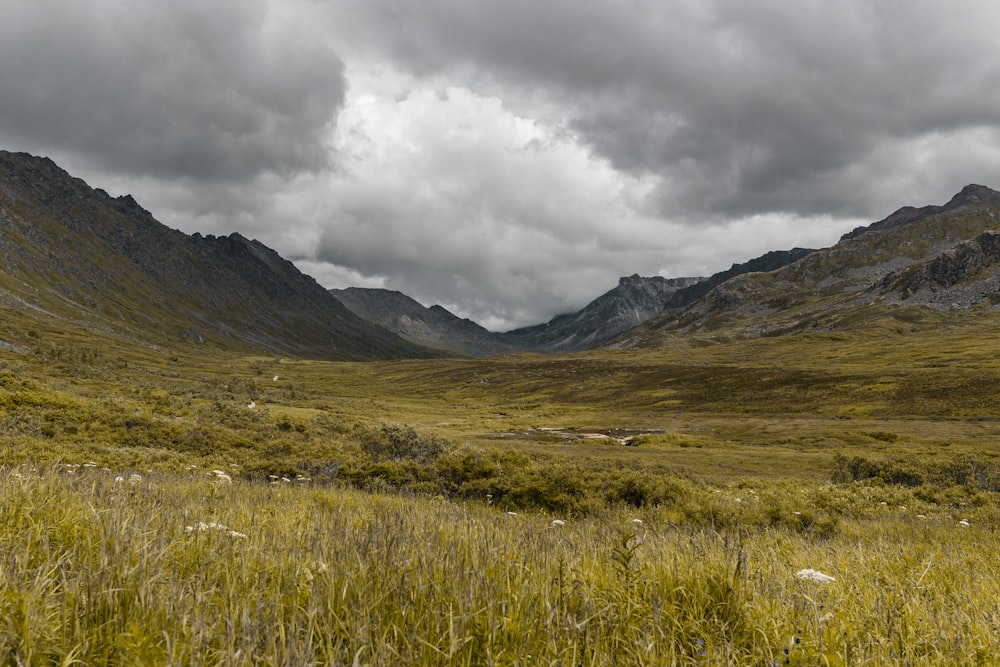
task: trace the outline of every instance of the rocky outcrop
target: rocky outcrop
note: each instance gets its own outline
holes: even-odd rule
[[[935,257],[912,265],[903,270],[891,273],[873,287],[871,291],[903,301],[930,305],[941,304],[966,308],[987,301],[995,301],[1000,298],[997,288],[1000,283],[1000,231],[989,230],[974,238],[947,250]]]

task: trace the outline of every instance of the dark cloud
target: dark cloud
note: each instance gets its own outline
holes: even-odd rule
[[[832,3],[815,0],[545,0],[170,0],[40,0],[4,3],[0,27],[0,140],[5,147],[50,155],[74,173],[115,193],[131,192],[164,222],[189,232],[246,234],[273,246],[332,288],[355,284],[394,288],[498,328],[534,323],[585,304],[628,274],[705,275],[775,248],[828,245],[852,227],[883,217],[900,206],[942,203],[969,181],[1000,188],[1000,5],[986,0],[854,0]]]
[[[63,2],[42,1],[5,3],[0,29],[0,137],[35,149],[74,154],[107,171],[196,180],[241,180],[267,171],[283,173],[323,167],[329,160],[323,140],[344,98],[343,62],[305,26],[285,19],[280,10],[261,0],[182,0],[160,3],[111,1]]]
[[[620,169],[662,177],[658,203],[662,214],[712,220],[776,211],[870,215],[883,209],[897,193],[885,194],[885,183],[897,180],[897,174],[876,172],[884,166],[875,158],[888,144],[916,140],[929,135],[997,126],[1000,97],[1000,45],[992,28],[1000,23],[1000,4],[967,0],[945,6],[931,2],[856,0],[842,3],[717,0],[713,2],[596,1],[473,3],[456,0],[429,0],[418,4],[397,0],[355,0],[340,17],[363,31],[365,48],[378,45],[396,65],[420,75],[436,72],[504,90],[535,86],[560,99],[561,109],[580,138]],[[952,164],[928,165],[942,181],[941,196],[963,185],[948,178]],[[1000,177],[996,166],[985,176]]]

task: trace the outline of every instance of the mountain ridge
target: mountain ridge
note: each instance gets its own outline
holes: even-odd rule
[[[702,298],[682,308],[670,310],[611,342],[611,348],[647,347],[665,344],[678,336],[730,339],[865,327],[873,322],[897,319],[904,321],[940,318],[946,310],[965,310],[992,302],[996,293],[974,296],[968,281],[984,271],[993,273],[978,278],[986,290],[995,283],[1000,264],[993,261],[990,231],[1000,226],[1000,192],[975,184],[967,186],[944,205],[918,208],[906,207],[879,221],[843,236],[836,245],[810,253],[796,261],[769,273],[747,273],[720,284]],[[910,292],[923,290],[923,298],[907,299],[900,297],[907,289],[908,281],[915,281]],[[959,277],[947,285],[935,277],[948,272]],[[976,258],[982,263],[977,268],[957,266]]]
[[[1000,286],[1000,192],[970,183],[943,205],[904,206],[883,219],[847,233],[831,248],[772,251],[707,278],[626,277],[579,311],[558,316],[545,323],[497,334],[438,305],[426,308],[405,294],[383,290],[327,290],[264,244],[235,233],[224,236],[187,234],[162,225],[130,195],[114,197],[68,174],[50,159],[0,151],[0,312],[7,314],[1,348],[24,350],[34,323],[49,322],[52,332],[69,327],[157,346],[192,343],[230,349],[329,359],[362,360],[454,354],[477,356],[518,352],[572,352],[599,347],[633,347],[665,344],[679,336],[701,341],[834,330],[892,318],[910,321],[932,313],[999,307]]]
[[[356,314],[391,330],[407,340],[434,348],[476,356],[520,352],[576,352],[599,344],[658,314],[677,291],[697,283],[702,278],[682,278],[644,277],[635,274],[620,278],[618,285],[595,299],[579,311],[556,316],[548,322],[505,332],[492,332],[467,319],[460,318],[440,305],[425,307],[401,292],[374,288],[349,288],[330,291]]]
[[[133,337],[152,344],[167,345],[184,340],[308,357],[354,359],[426,356],[433,354],[355,316],[329,295],[325,289],[271,249],[236,233],[221,237],[185,234],[161,224],[129,195],[113,197],[68,174],[50,159],[0,150],[0,248],[3,254],[0,288],[7,306],[27,305],[30,312],[67,325]]]

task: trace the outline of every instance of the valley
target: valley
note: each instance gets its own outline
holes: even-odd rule
[[[776,257],[732,276],[587,350],[542,354],[512,348],[484,357],[475,325],[436,310],[452,334],[430,338],[472,345],[463,352],[428,346],[361,317],[264,246],[240,237],[191,237],[165,230],[132,201],[108,197],[20,155],[0,183],[0,221],[6,261],[0,283],[0,659],[3,664],[334,665],[734,664],[929,665],[993,664],[998,638],[1000,491],[1000,317],[994,285],[999,263],[988,232],[999,216],[994,192],[971,185],[946,206],[915,210],[853,233],[832,248]],[[578,321],[597,322],[653,283],[634,276]],[[147,253],[137,239],[156,239],[171,252]],[[401,294],[377,298],[422,312]]]
[[[900,326],[894,319],[862,330],[560,356],[515,355],[492,358],[335,362],[175,348],[144,348],[37,331],[33,348],[1,351],[3,547],[10,555],[0,573],[5,605],[22,611],[0,627],[4,649],[38,665],[70,654],[117,664],[253,664],[265,657],[278,664],[533,664],[539,659],[597,665],[613,661],[724,665],[790,659],[789,664],[885,664],[901,654],[914,665],[990,663],[997,578],[977,576],[994,568],[1000,513],[998,316]],[[585,434],[620,432],[636,436],[629,445]],[[813,568],[834,580],[817,584],[799,573]]]

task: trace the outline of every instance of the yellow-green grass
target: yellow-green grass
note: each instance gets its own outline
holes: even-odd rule
[[[485,504],[457,504],[441,499],[386,495],[293,483],[226,483],[205,471],[171,474],[60,467],[36,469],[20,466],[0,472],[0,605],[0,660],[3,664],[240,665],[366,664],[370,665],[731,664],[936,665],[991,664],[996,654],[1000,579],[997,575],[997,509],[971,495],[967,507],[931,507],[905,489],[777,483],[730,488],[692,487],[674,504],[642,509],[614,507],[555,526],[551,514],[511,514]],[[807,567],[835,578],[822,584],[796,576]],[[834,507],[841,514],[834,528],[822,521]]]
[[[29,352],[0,351],[0,546],[3,664],[775,664],[990,664],[1000,645],[996,567],[1000,521],[1000,362],[994,353],[1000,327],[996,314],[902,327],[894,320],[866,330],[722,342],[676,340],[667,348],[572,355],[347,363],[246,356],[192,346],[158,348],[41,328],[22,342]],[[797,578],[794,573],[810,566],[837,578],[826,585]],[[638,436],[628,446],[597,434]],[[197,530],[198,522],[229,527]]]
[[[883,457],[969,452],[993,455],[1000,428],[1000,364],[994,352],[1000,328],[996,316],[982,316],[966,325],[899,331],[893,322],[872,330],[770,338],[721,344],[549,357],[524,355],[477,360],[424,360],[358,364],[240,356],[188,346],[169,351],[101,339],[72,339],[41,331],[30,354],[4,353],[6,373],[1,394],[10,462],[94,457],[102,448],[161,449],[181,457],[212,454],[220,423],[226,428],[218,447],[248,462],[270,447],[289,451],[288,466],[323,456],[353,440],[347,433],[356,425],[405,424],[460,445],[557,454],[604,464],[659,466],[711,480],[748,475],[825,477],[833,451]],[[617,429],[646,434],[631,447],[574,435]],[[189,434],[210,442],[174,446],[163,439],[190,440]]]

